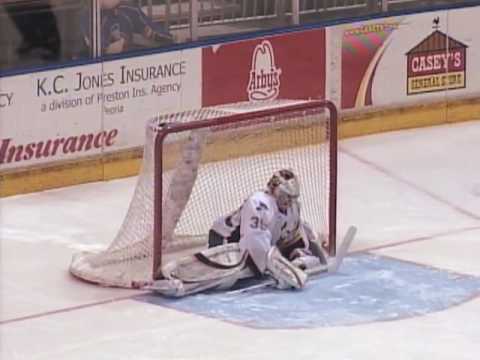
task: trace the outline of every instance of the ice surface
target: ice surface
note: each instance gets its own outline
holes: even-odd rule
[[[363,360],[380,359],[399,360],[412,359],[477,360],[480,353],[480,298],[463,299],[451,306],[451,293],[436,294],[439,308],[432,312],[420,311],[413,315],[386,321],[365,321],[328,324],[302,329],[278,326],[275,330],[253,328],[215,318],[140,301],[141,292],[97,287],[72,278],[67,271],[72,252],[105,246],[112,240],[125,215],[135,182],[134,178],[78,186],[7,198],[0,200],[0,255],[0,356],[1,360],[170,359],[278,359],[348,359]],[[444,269],[474,282],[453,289],[460,294],[480,277],[480,203],[478,193],[480,170],[479,153],[480,121],[466,123],[382,134],[341,141],[339,164],[339,234],[343,234],[351,223],[358,227],[358,237],[353,246],[354,251],[373,249],[369,254],[356,253],[356,257],[380,255],[411,262],[413,267]],[[336,290],[347,295],[351,287],[353,298],[374,314],[379,309],[370,303],[374,298],[410,306],[404,296],[390,297],[385,284],[395,285],[402,279],[386,267],[375,291],[359,291],[345,283],[335,282]],[[324,310],[326,320],[346,308],[331,306],[326,308],[319,305],[317,319]],[[289,297],[291,307],[295,308],[299,293]],[[434,274],[424,287],[437,283]],[[407,291],[422,290],[420,282],[416,288],[407,287]],[[365,311],[356,314],[364,319],[369,313]]]

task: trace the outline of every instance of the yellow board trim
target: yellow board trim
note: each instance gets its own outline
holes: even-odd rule
[[[11,171],[0,172],[0,197],[4,197],[91,182],[102,181],[138,175],[140,169],[142,153],[141,148],[98,157],[57,164]],[[347,138],[398,130],[424,127],[473,120],[480,120],[480,97],[447,103],[440,102],[400,108],[359,112],[343,112],[339,128],[339,138]]]

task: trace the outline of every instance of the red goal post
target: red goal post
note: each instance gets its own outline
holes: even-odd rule
[[[334,256],[336,247],[337,151],[337,109],[331,101],[284,101],[239,103],[157,116],[148,122],[143,163],[133,198],[123,224],[114,240],[107,249],[99,253],[82,253],[74,255],[70,269],[73,274],[86,280],[110,286],[132,287],[133,283],[162,278],[162,266],[170,260],[206,247],[208,231],[215,218],[237,209],[251,193],[264,188],[271,175],[280,168],[290,168],[298,175],[301,187],[302,218],[311,224],[315,232],[328,247],[329,255]]]

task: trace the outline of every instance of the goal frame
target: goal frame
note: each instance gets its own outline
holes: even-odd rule
[[[260,118],[269,119],[264,121],[271,121],[271,117],[287,112],[304,111],[312,109],[328,109],[329,113],[328,127],[329,135],[329,164],[330,162],[328,205],[329,203],[329,215],[328,252],[329,256],[336,256],[336,231],[337,197],[338,143],[338,114],[337,109],[334,103],[328,100],[316,100],[297,104],[268,109],[222,116],[210,119],[198,120],[186,123],[168,123],[163,125],[161,129],[157,129],[154,142],[154,208],[153,231],[153,277],[155,280],[163,278],[161,271],[162,261],[162,234],[163,222],[162,217],[163,183],[162,175],[163,167],[163,146],[165,138],[170,134],[185,131],[197,130],[211,126],[219,126],[236,123],[236,124],[256,118]]]

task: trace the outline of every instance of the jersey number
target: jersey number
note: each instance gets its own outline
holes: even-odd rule
[[[251,222],[250,227],[254,229],[260,228],[262,230],[266,230],[267,228],[264,223],[262,219],[257,216],[252,216],[251,218]]]

